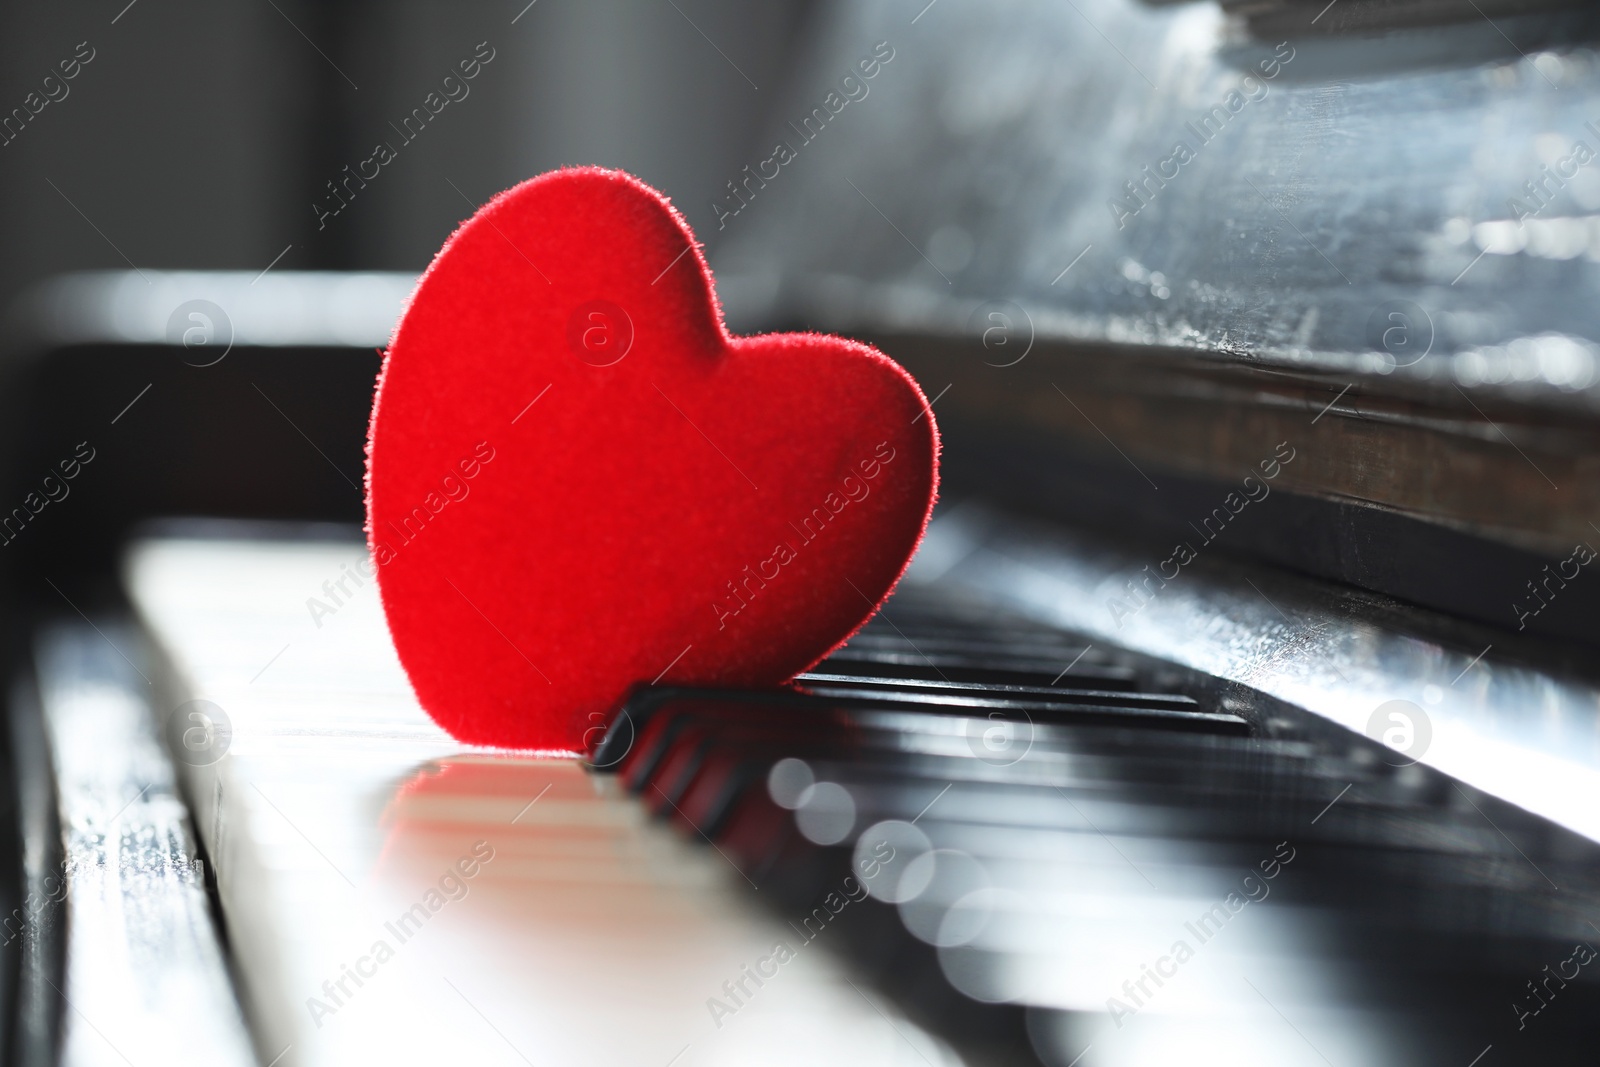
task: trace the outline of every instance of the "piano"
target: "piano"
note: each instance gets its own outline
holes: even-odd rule
[[[546,760],[455,743],[415,704],[361,566],[361,447],[379,353],[414,279],[390,273],[135,271],[64,275],[32,291],[14,312],[8,499],[25,502],[1,524],[12,649],[6,741],[4,1043],[15,1064],[890,1064],[1112,1067],[1180,1062],[1463,1067],[1592,1062],[1600,1025],[1600,631],[1592,545],[1598,545],[1600,187],[1577,144],[1600,151],[1600,24],[1586,7],[1438,0],[1154,4],[1128,0],[972,5],[871,0],[812,12],[810,50],[772,109],[769,138],[803,142],[776,178],[730,182],[712,263],[733,329],[823,328],[873,340],[918,376],[942,424],[946,489],[925,543],[895,596],[850,643],[784,689],[734,692],[640,683],[591,733],[584,761]],[[869,93],[830,109],[829,88],[868,53],[881,59]]]

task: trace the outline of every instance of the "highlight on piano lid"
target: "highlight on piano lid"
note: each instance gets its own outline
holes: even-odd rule
[[[0,488],[0,606],[5,646],[0,772],[0,1050],[15,1065],[841,1065],[1464,1067],[1595,1063],[1600,1042],[1600,12],[1576,0],[770,0],[474,0],[452,3],[112,1],[0,11],[0,298],[6,313]],[[814,330],[876,345],[917,380],[941,435],[939,500],[925,538],[890,599],[849,641],[786,686],[730,689],[664,660],[581,724],[581,759],[458,742],[423,711],[392,642],[362,524],[366,434],[380,362],[422,271],[457,226],[503,189],[570,163],[624,169],[668,196],[702,245],[732,334]],[[671,431],[717,467],[679,517],[714,526],[720,499],[820,444],[740,450],[678,395]],[[430,524],[462,523],[525,470],[500,438],[442,439]],[[778,632],[806,606],[781,576],[738,596],[738,566],[814,567],[767,554],[768,540],[729,569],[721,617]],[[898,457],[797,551],[816,559],[912,465]],[[641,320],[572,370],[597,376],[643,367],[659,337]],[[507,648],[515,624],[479,611],[485,660],[558,671],[559,649]],[[539,265],[514,248],[507,306],[539,299]],[[628,658],[613,632],[638,602],[595,613],[582,638]],[[841,449],[834,487],[878,441]]]

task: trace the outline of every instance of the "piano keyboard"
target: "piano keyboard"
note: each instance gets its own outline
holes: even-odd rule
[[[452,1061],[579,1064],[862,1063],[1121,1065],[1180,1062],[1383,1065],[1589,1062],[1600,916],[1595,844],[1285,704],[924,587],[907,588],[847,646],[789,689],[764,693],[641,687],[594,736],[587,767],[456,745],[416,707],[387,639],[373,589],[361,590],[316,627],[303,602],[363,551],[359,542],[260,537],[172,533],[136,544],[125,568],[130,600],[161,652],[156,687],[128,686],[157,712],[202,697],[226,710],[233,736],[223,759],[177,765],[217,890],[242,1004],[262,1064]]]
[[[852,875],[871,897],[851,918],[857,935],[839,939],[858,967],[928,1022],[954,1018],[1050,1065],[1168,1063],[1204,1054],[1225,1063],[1464,1064],[1497,1043],[1547,1062],[1579,1062],[1598,988],[1581,962],[1600,941],[1594,845],[1468,790],[1365,739],[1320,731],[1281,708],[1258,724],[1177,694],[1142,691],[1136,670],[1121,675],[1121,692],[1016,684],[1018,675],[1082,652],[1061,636],[1033,630],[990,641],[997,619],[953,621],[949,606],[895,602],[853,642],[856,674],[824,666],[800,682],[817,695],[767,697],[643,689],[620,713],[593,756],[656,814],[710,843],[756,885],[801,911]],[[996,684],[925,681],[940,654],[898,673],[927,648],[960,649],[959,663],[984,662]],[[1115,666],[1102,658],[1083,670],[1103,686]]]

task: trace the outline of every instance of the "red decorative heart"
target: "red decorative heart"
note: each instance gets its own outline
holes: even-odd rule
[[[784,682],[842,644],[885,600],[922,537],[937,488],[937,430],[922,391],[898,365],[868,345],[816,333],[731,337],[722,323],[708,268],[684,220],[660,194],[625,173],[583,167],[545,174],[494,198],[450,238],[422,278],[384,359],[368,440],[368,534],[392,638],[423,708],[459,740],[566,754],[581,751],[630,685],[643,681],[754,687]]]

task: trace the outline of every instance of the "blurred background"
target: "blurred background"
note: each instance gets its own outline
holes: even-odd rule
[[[0,299],[10,299],[31,282],[59,271],[90,268],[285,269],[420,270],[472,205],[527,177],[566,164],[591,163],[628,169],[671,196],[704,240],[716,239],[711,201],[743,163],[742,155],[804,44],[805,0],[559,3],[306,2],[283,0],[224,4],[121,2],[76,5],[13,3],[0,12],[0,96],[9,112],[86,41],[94,57],[67,89],[0,150],[0,193],[11,208],[0,221]],[[375,142],[397,139],[393,128],[485,41],[495,54],[462,101],[416,139],[350,209],[320,229],[311,204],[327,198],[326,183],[370,156]]]

